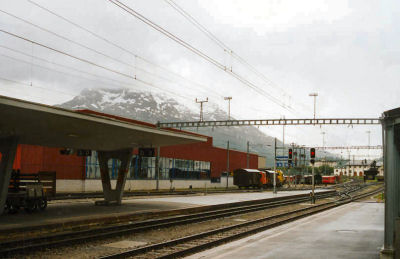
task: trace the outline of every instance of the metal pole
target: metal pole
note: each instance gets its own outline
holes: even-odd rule
[[[315,126],[316,112],[316,98],[318,95],[318,93],[311,93],[308,95],[314,97],[314,124]]]
[[[160,159],[160,148],[158,145],[157,149],[156,164],[156,189],[158,192],[159,188],[159,181],[160,167],[159,163]]]
[[[316,117],[316,95],[314,95],[314,121]]]
[[[276,138],[274,138],[274,172],[273,187],[273,193],[275,194],[277,193],[276,188],[276,172],[277,174],[276,169]]]
[[[368,135],[368,150],[367,153],[368,151],[367,155],[369,161],[370,155],[370,148],[369,150],[370,146],[370,135],[371,131],[366,131],[366,132]]]
[[[227,168],[226,183],[226,187],[228,190],[228,182],[230,169],[229,166],[230,161],[229,160],[229,141],[227,141]]]
[[[283,131],[282,144],[282,148],[283,146],[282,151],[282,156],[285,156],[285,152],[284,148],[285,144],[285,125],[283,125]]]
[[[229,122],[231,118],[230,115],[230,102],[232,98],[231,96],[227,97],[224,97],[224,100],[228,100],[228,120]]]
[[[326,162],[326,158],[325,145],[325,136],[326,132],[322,132],[323,138],[323,149],[325,157],[324,158],[324,164],[323,162],[324,168],[324,175],[326,175],[326,164],[327,166]]]
[[[249,141],[247,141],[247,163],[246,168],[249,168]]]
[[[228,119],[229,121],[231,117],[230,116],[230,103],[231,97],[228,101]]]
[[[312,199],[311,203],[314,204],[315,204],[314,191],[315,187],[314,172],[314,163],[312,166],[312,195],[311,199]]]

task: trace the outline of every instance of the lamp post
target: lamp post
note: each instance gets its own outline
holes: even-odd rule
[[[274,139],[274,172],[273,187],[273,193],[275,194],[277,193],[276,188],[276,136]]]
[[[310,93],[309,96],[314,97],[314,117],[313,117],[315,121],[316,115],[316,98],[318,95],[318,93]]]
[[[366,155],[368,155],[368,159],[369,159],[370,151],[369,149],[370,145],[370,135],[371,131],[370,132],[369,130],[365,132],[368,134],[368,152],[367,150],[368,154]]]
[[[325,157],[324,155],[324,173],[326,176],[326,164],[327,166],[326,162],[326,158],[325,143],[325,136],[326,132],[321,132],[323,138],[322,141],[322,145]]]
[[[224,97],[224,100],[228,100],[228,120],[230,120],[230,102],[232,99],[232,97],[228,96],[230,97]]]
[[[229,141],[227,141],[227,170],[226,175],[227,173],[226,178],[226,189],[228,189],[229,181],[230,163],[229,165],[230,161],[229,146]]]

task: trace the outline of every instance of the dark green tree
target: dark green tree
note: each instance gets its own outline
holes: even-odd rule
[[[328,165],[323,165],[318,167],[317,167],[315,171],[319,174],[324,175],[333,175],[334,171],[334,168]]]

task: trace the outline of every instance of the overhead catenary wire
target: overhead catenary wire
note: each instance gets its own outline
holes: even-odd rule
[[[223,96],[215,91],[213,88],[209,88],[181,75],[170,70],[147,59],[139,55],[104,37],[92,31],[77,23],[70,20],[65,17],[31,0],[27,0],[28,2],[45,11],[74,26],[75,27],[80,29],[91,35],[96,38],[101,40],[116,48],[125,52],[131,55],[136,59],[139,59],[148,64],[156,67],[164,71],[190,83],[198,86],[202,88],[207,88],[207,91],[210,91],[222,98]]]
[[[27,0],[28,2],[45,11],[74,26],[105,42],[131,55],[136,59],[140,59],[146,63],[156,67],[162,70],[190,83],[196,85],[201,89],[207,88],[207,94],[211,93],[218,97],[223,98],[223,96],[217,92],[212,88],[209,88],[205,86],[191,80],[165,68],[140,56],[108,39],[80,25],[53,11],[31,0]],[[261,91],[257,90],[261,94],[267,94]],[[161,75],[157,77],[162,78]],[[274,101],[279,102],[277,99]]]
[[[51,89],[47,89],[49,88],[39,86],[35,84],[35,85],[22,82],[6,78],[2,77],[0,77],[0,81],[1,80],[12,83],[36,88],[48,91],[56,92],[75,97],[75,95],[71,93],[69,93],[62,91]],[[40,97],[38,96],[31,96],[34,97]]]
[[[84,77],[79,75],[73,74],[67,72],[61,71],[36,64],[35,63],[23,60],[17,58],[2,54],[0,54],[1,57],[4,57],[12,60],[18,62],[27,64],[32,66],[33,67],[39,68],[50,71],[65,75],[71,77],[77,78],[96,83],[97,84],[101,84],[109,86],[110,85],[120,88],[123,86],[128,86],[138,87],[134,85],[130,85],[124,82],[119,82],[119,85],[102,82]],[[33,56],[34,60],[35,59],[37,58]],[[77,95],[73,95],[74,97]],[[81,73],[83,72],[78,71]]]
[[[164,0],[168,4],[185,18],[192,24],[202,32],[211,40],[224,50],[225,52],[229,54],[234,58],[245,66],[256,75],[269,85],[280,90],[284,95],[290,96],[285,90],[278,86],[271,80],[258,70],[246,60],[240,56],[217,37],[204,26],[199,22],[189,13],[179,6],[175,1],[171,0]],[[308,108],[305,104],[300,103],[298,104]]]
[[[82,70],[69,66],[52,61],[39,57],[35,56],[19,50],[14,49],[4,45],[0,45],[0,48],[3,48],[18,54],[38,60],[39,60],[43,62],[58,66],[72,71],[92,76],[96,78],[101,78],[118,84],[125,85],[129,83],[121,81],[115,79],[109,78],[102,75],[96,74]],[[71,74],[67,73],[69,75],[81,78],[86,80],[90,80],[94,82],[98,82],[97,81],[90,79],[88,79],[84,77]],[[65,73],[67,72],[62,72],[54,69],[46,68],[46,69],[55,71],[59,73]],[[39,65],[34,64],[37,66]]]
[[[30,3],[46,12],[47,12],[68,23],[86,32],[100,40],[101,40],[131,55],[136,59],[138,59],[148,64],[156,67],[161,70],[174,76],[178,78],[186,81],[192,84],[197,85],[200,89],[204,89],[206,86],[200,84],[192,80],[172,71],[136,54],[135,53],[108,39],[86,28],[79,24],[72,21],[65,17],[31,0],[26,0]],[[208,95],[210,92],[214,93],[218,97],[222,98],[224,96],[213,90],[215,88],[207,88]],[[250,105],[249,109],[254,109]],[[116,80],[110,79],[106,80],[111,80],[115,81]],[[159,78],[163,78],[160,75]]]
[[[86,59],[78,57],[63,51],[54,48],[27,38],[7,31],[0,29],[0,32],[4,33],[8,35],[34,44],[50,50],[77,60],[91,65],[116,74],[130,79],[135,80],[151,87],[155,88],[159,90],[168,92],[176,96],[178,96],[185,99],[188,99],[188,97],[183,95],[177,94],[176,92],[172,92],[164,88],[159,87],[155,85],[152,83],[147,82],[141,79],[135,78],[135,77],[119,71],[107,67]]]
[[[17,58],[2,54],[0,56],[13,60],[17,62],[23,63],[39,68],[58,73],[63,75],[80,79],[90,82],[103,85],[106,87],[112,86],[116,89],[123,87],[134,89],[139,89],[139,86],[131,83],[118,80],[110,78],[97,74],[92,73],[69,66],[52,61],[39,57],[29,54],[25,52],[8,47],[9,46],[0,45],[0,47],[7,50],[29,58],[60,67],[78,73],[90,76],[98,79],[100,78],[104,80],[111,81],[109,82],[104,82],[97,80],[91,79],[83,76],[62,71],[56,69],[43,66],[39,65],[38,64]],[[249,108],[254,110],[253,106]],[[71,93],[67,95],[73,96]],[[32,87],[36,87],[33,84]],[[191,99],[186,98],[190,101]]]
[[[254,88],[259,88],[255,84],[251,83],[236,73],[227,69],[224,65],[219,62],[188,43],[150,20],[137,12],[128,6],[124,4],[117,0],[107,0],[120,8],[143,22],[156,30],[160,32],[197,55],[214,65],[218,68],[228,73],[233,76],[241,82],[254,90]],[[263,94],[263,92],[259,90],[259,94],[260,93],[278,105],[287,110],[293,113],[293,110],[288,107],[277,98],[272,98],[268,95]]]
[[[188,86],[183,86],[179,84],[178,84],[172,80],[167,78],[148,71],[144,69],[137,67],[136,64],[133,67],[132,65],[128,63],[115,58],[95,49],[68,38],[58,33],[56,33],[41,26],[35,24],[15,15],[0,9],[0,12],[12,17],[18,20],[28,24],[36,28],[46,32],[57,37],[74,44],[85,49],[112,60],[123,65],[133,68],[136,70],[143,72],[145,74],[153,76],[166,81],[170,83],[178,85],[179,86],[186,87]],[[133,77],[137,80],[137,77],[136,72]]]

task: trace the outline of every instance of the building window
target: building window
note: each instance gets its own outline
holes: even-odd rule
[[[202,161],[179,159],[160,157],[159,166],[159,179],[210,179],[211,171],[211,163],[206,161]],[[134,156],[131,161],[128,170],[128,179],[156,179],[156,157],[142,157],[140,160],[139,156]],[[86,157],[85,166],[85,171],[86,179],[101,179],[99,162],[98,159],[97,152],[93,151],[91,156]],[[110,159],[108,162],[110,178],[113,179],[117,179],[118,171],[121,162],[117,159]]]

